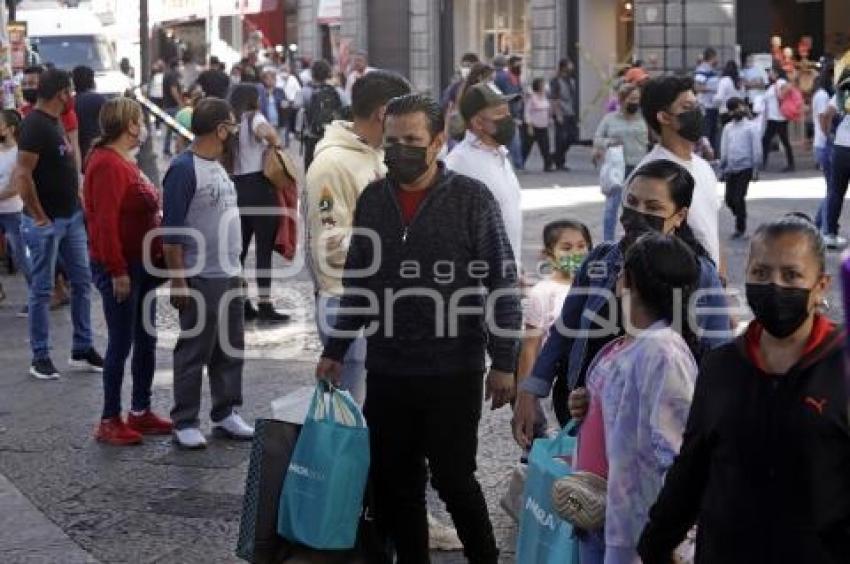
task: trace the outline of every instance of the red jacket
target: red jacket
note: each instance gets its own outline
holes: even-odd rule
[[[126,274],[129,263],[141,261],[143,257],[143,243],[146,233],[160,225],[160,202],[159,193],[144,176],[136,165],[128,161],[115,151],[108,148],[96,148],[91,151],[86,168],[84,186],[84,203],[90,241],[90,252],[92,260],[101,264],[113,277]],[[155,247],[150,256],[155,258],[161,253]]]

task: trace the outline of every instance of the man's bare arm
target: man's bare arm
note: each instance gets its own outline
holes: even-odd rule
[[[35,153],[19,150],[15,167],[13,170],[11,182],[11,190],[20,194],[26,209],[37,226],[45,225],[51,222],[45,213],[38,198],[35,185],[33,178],[33,172],[38,162],[39,156]]]

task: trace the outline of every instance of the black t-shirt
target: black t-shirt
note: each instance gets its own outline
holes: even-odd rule
[[[230,79],[227,74],[217,70],[209,69],[202,72],[198,77],[197,82],[204,91],[206,95],[226,99],[230,85]]]
[[[31,152],[38,155],[38,161],[33,174],[37,195],[44,212],[50,219],[71,217],[79,208],[78,196],[79,182],[72,146],[68,141],[60,121],[39,109],[35,109],[22,121],[20,140],[18,144],[19,151]]]
[[[79,126],[78,130],[80,151],[83,159],[85,159],[93,141],[101,134],[99,120],[99,114],[102,107],[106,100],[104,96],[98,93],[90,91],[76,95],[75,108],[77,114]]]
[[[181,107],[180,100],[173,97],[172,92],[172,87],[177,87],[179,92],[181,89],[179,72],[171,71],[165,74],[163,80],[163,107],[168,109]]]

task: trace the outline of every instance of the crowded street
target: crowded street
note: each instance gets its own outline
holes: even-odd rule
[[[503,564],[846,564],[850,559],[850,208],[850,5],[844,0],[140,0],[8,0],[0,3],[0,563]]]

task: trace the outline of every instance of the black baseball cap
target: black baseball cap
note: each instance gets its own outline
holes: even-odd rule
[[[468,121],[482,110],[503,104],[513,102],[520,98],[520,94],[507,95],[503,94],[496,86],[488,83],[480,83],[469,88],[462,97],[460,104],[460,113],[464,120]]]

